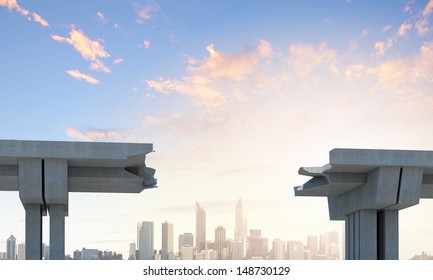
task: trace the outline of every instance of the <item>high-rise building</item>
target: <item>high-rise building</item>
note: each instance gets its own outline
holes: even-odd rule
[[[300,241],[288,241],[287,244],[287,259],[292,260],[304,260],[304,244]]]
[[[224,227],[220,226],[218,226],[215,230],[215,249],[218,253],[218,259],[223,259],[222,252],[223,252],[223,248],[225,248],[226,240],[226,231]]]
[[[250,259],[267,259],[268,253],[268,239],[261,236],[261,230],[255,229],[251,229],[250,231],[250,235],[248,238],[248,245],[247,258]]]
[[[236,203],[235,220],[234,241],[243,241],[247,236],[247,221],[245,218],[243,208],[242,200],[240,199],[239,198],[237,205]]]
[[[248,229],[247,224],[247,219],[245,218],[245,214],[242,201],[243,200],[239,199],[237,205],[236,203],[235,218],[235,219],[234,241],[238,241],[242,242],[242,249],[243,247],[242,256],[241,260],[242,259],[246,256],[247,250],[247,233]]]
[[[152,260],[154,256],[154,222],[152,221],[144,221],[137,224],[137,239],[138,255],[138,259],[141,260]]]
[[[136,242],[135,244],[134,242],[129,244],[129,255],[128,260],[135,260],[137,259]]]
[[[194,247],[194,237],[192,233],[184,233],[179,235],[178,243],[179,247],[179,251],[181,251],[181,248],[184,247]]]
[[[164,260],[168,260],[169,258],[169,254],[173,254],[174,253],[173,244],[173,224],[171,224],[166,221],[162,224],[162,242],[161,259]]]
[[[17,255],[17,260],[23,260],[27,259],[25,257],[25,243],[19,243],[17,247],[18,248]]]
[[[16,238],[12,235],[7,239],[6,248],[6,260],[16,260]]]
[[[274,260],[283,260],[286,258],[286,254],[285,245],[286,245],[284,241],[279,239],[274,239],[273,243],[272,244],[272,254],[271,258]]]
[[[319,248],[319,254],[325,256],[329,259],[339,259],[339,253],[338,236],[338,232],[336,231],[331,231],[320,235]]]
[[[206,213],[199,203],[196,200],[196,250],[198,251],[205,250],[206,248]]]
[[[307,238],[307,242],[306,249],[308,250],[309,254],[309,258],[314,260],[317,258],[318,252],[318,239],[317,235],[308,235]]]
[[[180,250],[180,255],[182,260],[193,260],[194,256],[194,251],[192,246],[182,246]]]

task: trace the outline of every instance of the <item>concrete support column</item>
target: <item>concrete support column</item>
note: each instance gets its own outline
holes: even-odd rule
[[[346,216],[346,234],[345,238],[346,242],[346,260],[373,260],[377,259],[377,210],[359,210]]]
[[[25,217],[25,240],[26,260],[42,260],[42,210],[41,205],[37,204],[25,204],[24,207],[26,212]]]
[[[64,260],[65,256],[65,206],[58,204],[49,205],[50,227],[50,260]]]
[[[377,215],[378,239],[378,259],[383,260],[398,260],[399,255],[398,236],[398,210],[384,210],[378,212]]]
[[[61,159],[45,159],[44,162],[45,181],[44,179],[45,191],[45,200],[49,211],[50,221],[50,260],[64,260],[65,256],[65,216],[67,215],[68,207],[68,167],[67,160]]]
[[[38,260],[42,259],[42,216],[45,211],[45,205],[43,197],[43,174],[42,159],[28,158],[18,159],[18,174],[19,196],[26,212],[25,233],[26,259],[31,260]]]

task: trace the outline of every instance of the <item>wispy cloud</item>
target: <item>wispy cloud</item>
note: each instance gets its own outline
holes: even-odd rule
[[[151,19],[154,12],[157,12],[161,10],[160,6],[154,3],[148,3],[150,4],[141,5],[136,3],[133,5],[138,16],[139,17],[136,21],[140,23],[144,23],[146,21]]]
[[[125,61],[121,58],[118,58],[114,60],[113,64],[116,65],[124,62]]]
[[[433,12],[433,0],[429,0],[422,12],[420,17],[421,18],[416,21],[415,25],[419,35],[423,36],[427,34],[431,29],[430,22],[430,18]]]
[[[216,107],[220,106],[225,103],[226,99],[223,94],[219,90],[212,86],[212,81],[205,77],[201,76],[193,76],[189,77],[185,77],[179,80],[170,80],[162,78],[155,80],[146,80],[148,88],[153,89],[160,93],[167,94],[177,93],[189,96],[193,98],[197,103],[210,107]]]
[[[22,15],[27,17],[30,21],[32,19],[36,22],[40,24],[45,27],[49,27],[49,23],[38,14],[30,11],[21,7],[17,2],[16,0],[0,0],[0,6],[3,6],[7,8],[12,11],[13,10],[14,10]]]
[[[69,34],[71,37],[64,37],[57,35],[51,35],[52,39],[59,42],[65,42],[73,46],[75,50],[79,52],[83,58],[91,62],[91,69],[97,71],[110,72],[109,67],[105,66],[101,59],[109,57],[110,55],[98,41],[89,39],[82,31],[77,29],[73,25]]]
[[[108,21],[105,16],[102,12],[97,12],[97,16],[99,21],[105,24],[108,24]]]
[[[289,57],[288,62],[300,77],[305,78],[309,77],[314,70],[319,67],[324,66],[331,73],[338,74],[337,63],[337,56],[336,51],[328,47],[326,43],[322,43],[318,48],[313,45],[301,43],[291,44],[289,51]]]
[[[67,70],[66,73],[77,79],[86,81],[87,82],[93,84],[99,84],[99,80],[96,79],[86,74],[81,73],[79,70]]]
[[[98,129],[86,131],[84,132],[72,127],[67,127],[66,129],[66,133],[68,137],[80,139],[86,141],[94,141],[117,140],[126,140],[131,139],[132,135],[129,133],[124,131],[118,130],[110,130]]]

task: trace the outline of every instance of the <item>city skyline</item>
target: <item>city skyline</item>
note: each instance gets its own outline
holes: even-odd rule
[[[146,163],[157,171],[158,187],[136,195],[120,194],[69,194],[69,214],[65,221],[65,251],[70,253],[79,248],[105,248],[128,255],[129,244],[136,239],[138,221],[155,221],[155,246],[160,247],[161,222],[173,223],[175,234],[195,232],[195,200],[206,210],[207,240],[218,226],[226,228],[226,236],[234,236],[235,218],[232,209],[240,197],[248,210],[248,229],[262,229],[261,235],[270,238],[302,240],[310,233],[319,233],[342,228],[341,222],[330,221],[326,198],[295,197],[293,187],[305,183],[305,177],[298,174],[300,166],[319,166],[327,161],[329,151],[335,148],[433,150],[433,133],[429,125],[433,119],[433,0],[372,1],[350,0],[303,1],[230,1],[220,0],[198,1],[139,0],[125,1],[36,1],[0,0],[0,80],[0,139],[153,143],[154,152],[147,155]],[[423,251],[433,252],[433,225],[427,217],[433,210],[433,201],[422,199],[420,204],[401,211],[399,218],[400,259],[407,259]],[[18,193],[2,191],[0,195],[0,248],[6,248],[6,240],[12,233],[20,243],[24,240],[24,210]],[[43,217],[43,243],[48,244],[49,220]]]

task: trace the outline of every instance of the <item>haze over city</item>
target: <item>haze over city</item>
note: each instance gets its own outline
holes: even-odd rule
[[[309,178],[296,174],[300,166],[320,166],[328,163],[328,152],[335,147],[433,150],[433,133],[431,129],[433,97],[433,1],[363,1],[359,0],[309,1],[117,1],[76,1],[72,2],[0,0],[0,119],[0,139],[134,142],[153,143],[155,152],[147,156],[146,164],[156,169],[158,188],[135,194],[94,194],[70,193],[69,198],[69,215],[66,219],[66,253],[85,247],[128,253],[128,244],[135,241],[138,221],[155,221],[155,237],[160,237],[160,224],[166,220],[173,223],[175,235],[195,230],[194,201],[200,201],[208,215],[207,229],[211,232],[220,225],[226,227],[228,236],[234,236],[234,205],[240,197],[245,202],[249,228],[262,229],[262,235],[270,238],[305,240],[307,235],[342,229],[342,223],[329,220],[326,198],[294,197],[293,187],[303,183]],[[421,200],[419,205],[400,211],[400,259],[406,259],[424,251],[433,252],[433,223],[428,223],[433,201]],[[0,252],[11,234],[24,241],[24,210],[17,192],[0,192]],[[44,229],[49,219],[44,218]]]

